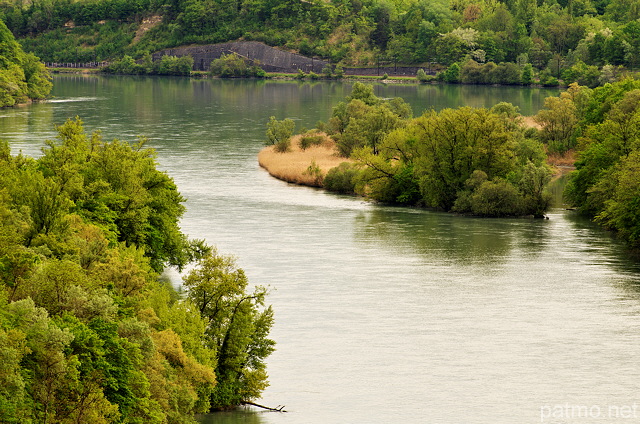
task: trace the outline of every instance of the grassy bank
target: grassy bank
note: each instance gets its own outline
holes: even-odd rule
[[[276,152],[273,146],[265,147],[258,155],[258,161],[260,166],[267,170],[270,175],[281,180],[291,183],[317,187],[322,187],[322,179],[328,171],[344,162],[350,162],[350,159],[338,156],[335,144],[327,135],[321,145],[311,146],[303,150],[300,146],[301,134],[291,138],[291,150],[285,153]]]

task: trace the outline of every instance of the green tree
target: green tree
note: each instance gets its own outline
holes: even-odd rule
[[[184,285],[188,298],[195,306],[206,322],[206,344],[216,352],[216,371],[217,384],[211,398],[213,408],[220,409],[238,405],[245,401],[255,400],[268,385],[264,359],[274,351],[274,343],[268,336],[273,320],[273,313],[270,307],[263,308],[267,292],[266,288],[258,286],[251,292],[247,292],[248,279],[243,271],[237,268],[233,258],[220,255],[216,251],[199,261],[197,267],[184,278]]]
[[[542,141],[546,143],[551,151],[563,153],[575,146],[575,132],[578,123],[578,119],[576,106],[572,99],[565,95],[558,97],[546,97],[544,104],[545,108],[539,111],[534,118],[536,122],[542,126],[539,134]]]
[[[440,74],[443,81],[449,83],[456,83],[460,81],[460,74],[461,70],[460,66],[457,62],[452,64],[444,71]]]
[[[421,191],[426,205],[449,210],[453,207],[458,192],[462,190],[466,181],[475,170],[482,170],[490,179],[507,175],[514,167],[512,149],[515,134],[505,124],[503,118],[484,109],[475,109],[464,107],[456,110],[446,109],[438,114],[434,112],[426,113],[414,122],[419,129],[419,140],[418,151],[421,159],[416,163],[416,174],[419,179]]]
[[[42,99],[48,96],[52,86],[48,70],[39,62],[38,58],[31,54],[26,54],[22,49],[3,21],[0,18],[0,107],[12,106],[18,103],[23,103],[30,99]]]
[[[533,66],[529,63],[528,63],[524,65],[522,72],[522,84],[525,85],[529,85],[533,83],[534,79]]]
[[[49,191],[57,189],[73,202],[79,215],[89,220],[109,232],[111,238],[129,245],[134,244],[143,248],[155,271],[160,271],[167,265],[181,267],[202,253],[202,244],[198,241],[189,241],[179,228],[178,221],[184,212],[183,199],[171,178],[165,173],[157,170],[154,151],[144,147],[146,141],[143,137],[135,144],[115,140],[105,143],[97,132],[90,137],[84,131],[81,120],[69,121],[58,128],[58,142],[49,142],[40,161],[42,172],[49,177],[44,194],[56,200]],[[46,234],[47,222],[43,221],[37,228]],[[43,211],[43,220],[48,215]]]
[[[267,138],[265,144],[275,146],[275,150],[279,152],[285,152],[289,150],[290,146],[290,140],[294,132],[295,127],[295,123],[292,119],[288,118],[280,121],[276,120],[274,116],[271,116],[267,126],[266,134]]]
[[[616,232],[633,246],[640,246],[640,182],[638,178],[640,171],[640,151],[636,150],[620,161],[606,177],[599,181],[593,190],[608,192],[608,198],[604,203],[604,208],[596,217],[595,221]]]

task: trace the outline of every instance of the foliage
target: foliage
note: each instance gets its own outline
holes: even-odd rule
[[[273,350],[273,342],[267,338],[273,319],[270,307],[264,307],[266,290],[259,288],[248,294],[245,274],[200,241],[189,242],[177,226],[183,200],[169,176],[157,170],[153,154],[142,142],[132,145],[120,141],[104,142],[98,133],[86,135],[79,119],[58,126],[58,140],[49,142],[38,160],[10,154],[8,143],[0,143],[0,359],[0,421],[10,423],[36,422],[139,423],[194,423],[194,414],[208,412],[212,406],[233,405],[257,397],[267,383],[264,360]],[[157,278],[164,265],[181,264],[200,259],[186,279],[184,297]],[[201,303],[203,292],[213,287],[215,304],[205,307]],[[204,275],[216,275],[211,281],[198,278]]]
[[[329,170],[323,180],[323,187],[328,190],[331,191],[344,194],[356,194],[356,178],[358,174],[358,169],[354,164],[347,162],[340,163],[340,165]]]
[[[428,81],[428,77],[425,71],[422,68],[418,70],[416,74],[416,79],[420,82],[426,82]]]
[[[356,149],[363,146],[368,146],[377,152],[378,145],[387,133],[401,125],[403,120],[411,116],[410,106],[400,98],[385,100],[380,99],[374,94],[373,86],[357,82],[353,84],[352,92],[346,99],[349,103],[341,102],[334,108],[328,125],[329,131],[336,142],[340,155],[347,157]]]
[[[381,202],[408,205],[415,205],[486,216],[543,215],[549,206],[549,195],[544,191],[551,174],[544,162],[546,158],[543,147],[538,141],[526,137],[517,108],[507,103],[500,103],[490,110],[465,107],[456,110],[446,109],[440,112],[430,111],[413,120],[405,103],[397,99],[383,100],[376,97],[370,85],[354,85],[352,94],[347,97],[348,103],[342,102],[335,107],[327,129],[336,140],[340,151],[355,160],[357,164],[344,164],[329,171],[324,180],[324,186],[329,190],[346,193],[355,192]]]
[[[443,81],[449,83],[455,83],[460,82],[460,75],[461,69],[459,64],[456,62],[449,66],[446,70],[438,74],[438,78]]]
[[[199,261],[199,267],[188,274],[183,280],[189,299],[204,319],[206,324],[207,345],[216,352],[216,365],[215,369],[217,384],[212,394],[212,408],[221,409],[240,404],[243,400],[255,399],[268,384],[264,360],[274,349],[274,342],[267,337],[273,321],[273,313],[270,307],[263,308],[267,289],[258,285],[251,294],[246,292],[248,281],[243,271],[236,268],[233,258],[220,255],[214,251]]]
[[[302,150],[306,150],[308,148],[312,146],[316,146],[320,145],[324,142],[325,138],[323,134],[317,134],[310,133],[304,134],[300,137],[299,145]]]
[[[324,177],[323,173],[321,169],[317,164],[315,160],[312,159],[311,163],[308,167],[303,173],[303,175],[307,175],[311,177],[313,182],[317,186],[321,186],[323,181]]]
[[[510,63],[501,63],[497,65],[493,62],[489,62],[481,65],[471,59],[462,65],[459,72],[459,82],[475,84],[500,84],[513,85],[522,83],[521,69],[516,64]]]
[[[193,67],[193,59],[189,56],[184,56],[180,57],[165,55],[158,61],[152,62],[150,55],[143,63],[138,63],[131,57],[126,54],[123,58],[110,64],[102,69],[103,72],[114,74],[135,75],[147,74],[148,75],[162,75],[189,76]]]
[[[212,61],[210,65],[210,71],[211,75],[225,78],[236,77],[263,77],[267,74],[258,65],[248,66],[246,61],[235,53],[225,55],[223,53],[220,58]]]
[[[37,100],[46,98],[49,94],[52,87],[51,78],[48,71],[35,55],[24,52],[2,20],[0,20],[0,108],[27,102],[29,100]]]
[[[575,146],[575,132],[578,122],[577,108],[575,103],[568,93],[563,93],[558,97],[547,97],[544,102],[544,109],[540,110],[534,119],[542,128],[539,133],[540,139],[547,144],[550,151],[563,153],[571,149]]]
[[[592,65],[588,67],[584,62],[580,61],[569,68],[565,69],[562,73],[562,77],[565,83],[570,84],[574,82],[582,86],[586,86],[592,88],[598,86],[600,82],[600,72],[597,66]]]
[[[127,55],[139,60],[147,53],[181,45],[217,43],[241,39],[259,41],[312,57],[319,57],[344,65],[375,65],[381,62],[423,65],[428,62],[436,62],[445,67],[472,59],[479,63],[509,63],[522,68],[527,61],[537,70],[544,70],[551,63],[550,74],[542,79],[548,85],[561,77],[561,71],[582,61],[587,66],[620,66],[633,71],[640,62],[640,34],[637,17],[639,8],[633,1],[619,0],[592,2],[586,0],[552,3],[527,0],[503,2],[417,1],[410,2],[371,0],[361,2],[321,1],[297,2],[289,0],[240,0],[231,5],[223,0],[138,0],[130,2],[119,0],[100,0],[33,2],[10,0],[0,4],[0,17],[20,39],[26,49],[48,61],[61,62],[66,61],[81,62],[119,59]],[[163,20],[146,32],[139,31],[142,18],[160,14]],[[515,69],[504,68],[512,82]],[[325,77],[331,77],[331,68],[323,70]]]
[[[615,231],[633,246],[640,246],[639,232],[640,220],[638,213],[638,153],[640,146],[640,82],[628,79],[591,90],[581,90],[582,96],[569,95],[576,105],[578,125],[574,133],[579,135],[577,168],[571,175],[565,194],[570,203],[605,227]]]
[[[295,127],[295,122],[288,118],[280,121],[276,120],[274,116],[270,116],[270,120],[267,124],[266,137],[267,135],[266,145],[273,145],[277,152],[287,152],[290,148],[290,140],[293,134]]]

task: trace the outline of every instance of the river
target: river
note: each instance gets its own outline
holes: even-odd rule
[[[44,140],[56,137],[52,126],[79,115],[89,131],[100,129],[106,139],[134,140],[143,134],[157,151],[160,168],[169,172],[188,201],[181,228],[192,237],[206,239],[223,253],[235,255],[252,283],[271,286],[269,300],[276,312],[272,334],[278,350],[267,359],[271,385],[258,402],[271,406],[284,405],[287,413],[262,412],[252,409],[201,417],[202,423],[441,423],[445,424],[592,423],[638,422],[640,415],[640,267],[611,235],[557,205],[546,220],[512,219],[478,219],[420,210],[378,206],[356,198],[340,196],[275,180],[257,165],[256,154],[261,149],[268,117],[293,118],[301,129],[328,118],[333,107],[350,92],[350,83],[235,81],[164,78],[56,76],[53,101],[0,111],[0,138],[10,141],[13,151],[38,156]],[[418,114],[422,109],[464,106],[490,106],[499,101],[513,102],[526,116],[535,113],[551,90],[502,87],[377,84],[376,94],[383,97],[403,96]],[[179,285],[180,275],[169,271],[166,276]]]

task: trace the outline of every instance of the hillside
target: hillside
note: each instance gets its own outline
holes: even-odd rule
[[[32,54],[28,54],[24,52],[4,23],[0,20],[0,108],[25,103],[32,100],[43,99],[49,94],[52,86],[48,72],[42,63]]]
[[[443,68],[457,62],[461,67],[459,78],[467,78],[468,82],[486,82],[481,75],[492,70],[463,64],[503,63],[530,64],[533,72],[539,73],[543,83],[561,77],[588,85],[595,85],[626,70],[635,70],[640,62],[640,2],[636,0],[544,0],[512,0],[501,2],[490,0],[410,0],[406,1],[358,0],[347,1],[301,0],[239,0],[232,2],[224,0],[139,0],[132,2],[117,0],[54,0],[50,3],[9,0],[0,5],[0,16],[26,49],[51,62],[83,62],[118,58],[126,54],[136,58],[167,48],[189,45],[222,43],[237,40],[258,41],[290,51],[344,65],[423,64],[437,63]]]

